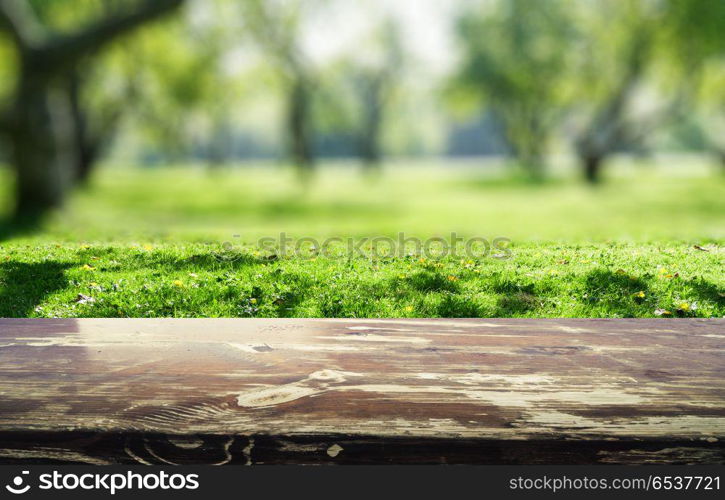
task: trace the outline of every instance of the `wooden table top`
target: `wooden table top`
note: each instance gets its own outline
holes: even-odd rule
[[[134,461],[145,463],[592,463],[719,463],[724,461],[725,419],[725,320],[139,320],[24,320],[0,319],[0,461],[47,461],[99,463]]]

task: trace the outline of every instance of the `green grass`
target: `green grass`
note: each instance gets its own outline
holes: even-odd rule
[[[216,173],[173,169],[148,171],[104,169],[92,188],[75,195],[67,210],[51,218],[40,233],[0,242],[0,316],[11,317],[668,317],[725,317],[725,274],[723,270],[725,215],[724,180],[699,164],[687,164],[686,175],[674,167],[634,167],[622,161],[602,188],[593,189],[565,177],[537,186],[454,166],[447,169],[402,167],[376,183],[362,183],[356,171],[326,168],[313,185],[303,192],[288,172],[260,168]],[[345,255],[343,244],[334,246],[332,257],[305,252],[305,257],[282,258],[255,248],[255,239],[285,232],[297,238],[393,236],[400,232],[419,237],[448,236],[453,230],[466,237],[511,238],[511,259],[455,257],[422,260],[414,255],[377,259]],[[232,250],[221,244],[233,240]]]
[[[21,245],[3,249],[0,266],[0,316],[30,317],[656,317],[658,308],[676,316],[721,317],[725,314],[725,290],[721,272],[716,272],[722,264],[723,250],[711,245],[709,253],[682,243],[659,245],[611,244],[586,245],[522,244],[513,246],[513,258],[504,261],[492,258],[424,260],[412,257],[379,260],[326,258],[273,260],[251,249],[235,249],[233,261],[221,248],[202,244],[147,246],[92,245],[88,247],[47,245],[27,247]]]

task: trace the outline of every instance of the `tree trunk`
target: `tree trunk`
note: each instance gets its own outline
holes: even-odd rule
[[[715,153],[722,169],[722,171],[725,175],[725,147],[721,148],[715,148]]]
[[[47,211],[62,205],[65,193],[71,181],[71,173],[75,164],[72,143],[72,122],[70,108],[66,94],[61,90],[56,88],[43,76],[34,75],[24,68],[15,105],[14,122],[11,132],[12,156],[16,174],[17,191],[15,211],[15,219],[34,218]]]
[[[289,127],[289,143],[291,160],[303,176],[307,176],[314,168],[314,161],[312,153],[309,108],[309,93],[306,82],[298,81],[293,84],[290,94],[288,125]]]
[[[519,167],[532,182],[539,182],[543,180],[545,175],[546,165],[544,154],[548,140],[548,132],[541,124],[541,119],[536,112],[526,108],[520,107],[509,110],[499,109],[497,113],[501,120],[505,137],[511,152],[515,166]]]
[[[598,184],[601,180],[601,167],[604,159],[602,155],[592,154],[584,156],[581,160],[585,178],[588,183],[594,185]]]
[[[14,97],[12,117],[7,132],[12,148],[12,160],[16,173],[16,195],[14,215],[16,222],[34,222],[48,210],[61,206],[77,169],[78,161],[74,135],[73,114],[67,86],[69,77],[83,58],[91,56],[112,40],[180,6],[184,0],[147,0],[126,13],[109,16],[77,32],[64,35],[47,32],[39,22],[28,2],[0,0],[0,29],[12,39],[20,57],[20,76]]]
[[[382,118],[379,105],[374,105],[368,102],[369,106],[365,109],[364,130],[361,138],[360,153],[365,169],[370,172],[379,170],[381,161],[380,142],[380,131]]]
[[[380,140],[383,118],[383,103],[384,99],[383,95],[386,82],[382,75],[375,75],[363,81],[361,101],[363,109],[362,114],[362,133],[360,139],[360,154],[365,170],[372,173],[379,171],[381,158],[380,144]]]
[[[231,155],[230,150],[230,144],[234,141],[230,134],[231,125],[222,110],[217,110],[214,114],[213,124],[211,134],[207,146],[207,166],[210,171],[215,171],[222,167],[228,163]]]
[[[515,157],[518,164],[523,171],[525,176],[532,182],[540,182],[544,180],[546,168],[545,160],[542,151],[541,145],[545,139],[541,138],[527,137],[527,141],[521,141],[515,145],[514,152]]]
[[[93,169],[97,162],[101,149],[101,143],[104,139],[100,133],[94,136],[90,133],[87,112],[83,109],[83,105],[81,101],[81,86],[80,77],[74,72],[70,77],[68,85],[69,100],[73,123],[73,146],[75,150],[76,167],[74,171],[73,179],[75,183],[82,185],[87,184]]]
[[[525,171],[525,173],[532,182],[542,182],[545,177],[545,172],[546,168],[545,163],[544,156],[539,148],[538,143],[534,143],[525,148],[525,150],[519,154],[519,161]]]

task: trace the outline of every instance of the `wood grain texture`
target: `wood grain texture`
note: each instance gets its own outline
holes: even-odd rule
[[[725,463],[725,320],[18,320],[0,319],[0,462],[81,463]]]

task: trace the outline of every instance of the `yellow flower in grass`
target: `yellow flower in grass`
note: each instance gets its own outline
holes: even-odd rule
[[[455,276],[451,275],[447,277],[448,281],[452,282],[456,282],[460,279]]]
[[[95,269],[96,268],[88,264],[86,264],[81,268],[85,271],[94,271]]]
[[[677,277],[679,277],[679,273],[672,273],[668,270],[665,268],[661,268],[659,271],[659,275],[661,278],[670,279]]]
[[[180,280],[176,280],[172,282],[175,287],[182,288],[184,287],[184,285],[183,281]]]
[[[414,307],[412,306],[406,306],[405,309],[405,311],[409,313],[414,311]]]

